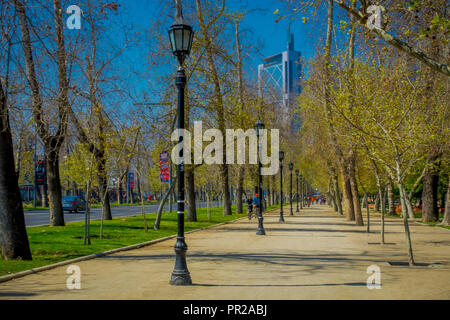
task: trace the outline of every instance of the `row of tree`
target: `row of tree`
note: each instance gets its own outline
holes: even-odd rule
[[[121,22],[124,13],[118,3],[103,4],[88,0],[78,4],[82,9],[82,29],[69,31],[66,27],[65,4],[59,0],[47,1],[9,0],[1,3],[2,41],[8,49],[1,59],[5,72],[2,76],[2,105],[6,142],[1,146],[8,149],[0,155],[5,164],[2,168],[2,217],[1,221],[2,255],[4,259],[31,259],[24,222],[18,182],[30,181],[33,174],[35,155],[43,154],[46,164],[51,226],[65,226],[61,197],[64,189],[82,190],[88,195],[93,187],[97,189],[102,207],[102,220],[112,220],[109,194],[114,187],[121,196],[128,171],[136,171],[138,194],[142,197],[143,193],[160,189],[159,176],[159,152],[173,148],[170,138],[176,121],[174,75],[177,64],[170,51],[166,30],[172,21],[174,2],[160,3],[150,29],[137,28]],[[257,54],[259,48],[250,46],[250,32],[240,28],[247,12],[237,12],[228,8],[224,0],[215,2],[194,0],[183,3],[184,14],[196,31],[192,53],[185,66],[188,82],[186,93],[186,128],[192,129],[194,121],[203,121],[203,129],[218,128],[225,135],[226,128],[251,129],[258,118],[265,122],[267,128],[282,127],[274,101],[258,97],[255,76],[249,68],[250,55]],[[193,165],[186,167],[185,179],[188,221],[196,221],[195,198],[201,189],[209,196],[222,197],[224,215],[232,215],[230,191],[235,189],[238,213],[242,213],[242,198],[245,193],[249,194],[256,184],[256,167],[247,165],[222,165],[213,166]],[[145,52],[136,65],[135,57]],[[271,195],[277,187],[273,179]],[[143,86],[144,79],[153,79]]]
[[[383,215],[385,203],[389,202],[389,213],[394,214],[394,192],[398,193],[403,216],[410,264],[414,264],[407,217],[414,218],[414,201],[421,209],[423,222],[439,221],[439,198],[447,200],[446,209],[442,224],[450,225],[448,188],[449,164],[449,121],[448,32],[449,25],[447,1],[416,1],[405,4],[401,1],[383,1],[382,27],[371,30],[367,27],[369,1],[327,1],[319,2],[297,2],[292,10],[308,17],[321,10],[326,10],[327,16],[324,48],[317,53],[310,63],[310,77],[305,82],[305,89],[299,99],[297,111],[304,122],[297,143],[299,147],[298,161],[309,179],[330,195],[337,211],[359,226],[364,225],[361,207],[361,193],[374,194],[382,206]],[[384,244],[384,218],[380,236]],[[335,12],[336,4],[345,11]],[[341,18],[347,14],[347,18],[336,22],[336,17]],[[378,41],[379,36],[391,45]]]
[[[376,194],[380,204],[389,203],[390,213],[394,208],[394,194],[398,193],[405,219],[405,231],[409,240],[407,218],[413,215],[413,201],[421,197],[424,222],[438,219],[437,198],[447,189],[448,169],[448,54],[448,8],[445,1],[411,2],[406,8],[402,1],[384,1],[386,23],[383,28],[370,31],[366,28],[368,1],[280,1],[289,18],[310,21],[318,41],[317,53],[311,61],[300,61],[308,70],[298,105],[287,115],[280,108],[275,88],[265,88],[263,98],[258,93],[256,76],[249,57],[258,55],[258,46],[249,31],[241,28],[249,11],[232,11],[223,0],[212,1],[191,0],[183,2],[184,14],[196,31],[192,52],[185,66],[188,82],[186,93],[186,126],[192,133],[193,121],[203,121],[203,129],[218,128],[225,135],[226,128],[251,129],[258,118],[269,128],[280,128],[281,149],[286,153],[285,163],[293,161],[307,180],[332,199],[337,211],[359,225],[364,225],[360,202],[362,193]],[[170,51],[166,30],[173,20],[174,2],[160,3],[150,29],[141,29],[122,23],[123,8],[115,3],[102,4],[88,0],[82,1],[83,23],[81,31],[65,30],[64,5],[59,0],[45,1],[7,0],[1,3],[2,46],[7,49],[1,56],[1,120],[0,189],[2,257],[6,259],[31,259],[24,223],[18,180],[23,181],[33,166],[32,152],[42,152],[46,158],[50,205],[50,226],[65,226],[61,200],[63,186],[83,189],[98,188],[104,220],[112,219],[109,192],[114,187],[120,196],[128,171],[137,172],[139,193],[159,190],[159,152],[173,149],[170,140],[176,121],[174,77],[176,62]],[[224,214],[231,214],[231,190],[235,190],[237,212],[242,213],[242,198],[255,187],[257,179],[255,165],[186,165],[185,182],[188,220],[196,222],[195,195],[202,191],[209,198],[213,191],[222,198]],[[264,178],[264,187],[271,205],[279,198],[279,175]],[[301,120],[301,129],[296,133],[292,128],[293,118]],[[317,34],[318,27],[323,21],[325,32]],[[289,185],[289,177],[286,173],[284,186]],[[449,219],[447,210],[444,223]]]

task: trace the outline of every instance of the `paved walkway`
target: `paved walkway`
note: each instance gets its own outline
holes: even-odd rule
[[[388,265],[387,261],[407,261],[402,221],[394,218],[386,218],[386,241],[394,244],[385,245],[369,244],[379,241],[379,216],[371,217],[371,234],[366,234],[366,227],[357,227],[325,206],[313,206],[292,217],[287,215],[285,224],[279,224],[277,212],[266,215],[264,222],[267,236],[256,236],[257,221],[242,220],[187,235],[188,250],[188,265],[194,285],[187,287],[175,287],[168,284],[174,264],[173,239],[150,246],[78,263],[82,273],[80,290],[70,290],[66,288],[67,266],[58,268],[0,284],[0,299],[252,299],[450,299],[450,230],[426,226],[415,223],[411,224],[412,238],[416,261],[426,263],[442,263],[436,267],[396,267]],[[372,265],[378,265],[381,270],[381,290],[369,290],[366,285],[368,275],[365,270]]]

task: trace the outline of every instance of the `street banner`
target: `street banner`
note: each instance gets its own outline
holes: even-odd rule
[[[129,188],[132,189],[134,188],[135,184],[134,177],[134,173],[130,172],[128,175],[128,180]]]
[[[36,161],[35,170],[35,175],[36,185],[46,185],[47,181],[46,172],[46,165],[45,160],[38,160]]]
[[[160,153],[160,176],[161,182],[166,183],[168,183],[170,179],[169,157],[169,153],[166,151],[164,151]]]

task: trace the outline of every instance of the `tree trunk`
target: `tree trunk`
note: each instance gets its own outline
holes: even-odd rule
[[[25,59],[25,64],[26,76],[31,92],[32,110],[38,133],[44,143],[47,171],[48,182],[50,187],[52,202],[50,210],[50,223],[52,226],[57,225],[64,226],[64,220],[62,212],[61,188],[58,159],[60,148],[65,138],[68,122],[68,111],[69,107],[68,96],[68,84],[66,68],[66,58],[64,36],[62,21],[62,17],[61,4],[59,0],[53,0],[54,12],[54,21],[56,33],[56,46],[57,48],[55,56],[57,60],[58,82],[59,87],[57,99],[57,111],[59,118],[56,124],[57,130],[55,135],[51,135],[48,128],[49,124],[45,122],[43,115],[42,100],[39,87],[38,78],[36,74],[29,28],[24,4],[21,1],[15,0],[14,3],[19,22],[22,40],[22,47]]]
[[[102,215],[104,220],[112,220],[112,216],[111,212],[110,201],[108,193],[108,184],[106,170],[106,160],[102,152],[101,154],[96,156],[97,160],[98,180],[99,188],[102,207]]]
[[[235,21],[235,38],[237,58],[237,73],[238,79],[239,99],[241,116],[240,119],[240,123],[241,127],[244,127],[243,114],[246,108],[245,106],[244,91],[243,77],[242,62],[242,58],[240,41],[239,26],[239,21]],[[242,203],[243,186],[244,176],[244,166],[240,165],[238,168],[237,187],[236,212],[238,214],[243,214]]]
[[[328,206],[334,209],[335,212],[338,212],[338,208],[336,203],[333,188],[333,178],[331,174],[330,176],[328,190],[327,196],[328,202]]]
[[[375,200],[374,209],[376,212],[380,212],[380,207],[381,199],[379,194],[377,194]]]
[[[133,204],[135,203],[134,188],[131,188],[129,187],[130,198],[130,202]]]
[[[211,219],[210,202],[210,192],[208,189],[206,192],[207,211],[208,221],[212,220]]]
[[[344,209],[345,215],[346,213],[347,220],[351,221],[355,221],[355,216],[353,203],[352,192],[350,181],[350,179],[346,171],[341,169],[342,181],[343,187]]]
[[[448,186],[446,198],[445,211],[442,223],[442,225],[449,226],[450,224],[450,176]]]
[[[368,197],[367,193],[364,193],[364,195],[362,199],[362,208],[366,208],[368,203]]]
[[[48,143],[44,145],[45,150],[46,162],[47,179],[49,191],[50,219],[50,226],[65,226],[62,204],[62,197],[60,176],[59,169],[59,148],[54,147],[53,143]]]
[[[209,70],[208,74],[214,87],[214,103],[219,129],[225,137],[225,110],[219,76],[214,59],[214,53],[215,49],[209,34],[209,30],[205,22],[203,15],[203,11],[200,0],[196,0],[196,11],[201,33],[204,43]],[[223,144],[223,164],[219,165],[221,178],[224,204],[223,202],[223,209],[224,215],[232,215],[229,185],[229,169],[226,163],[226,151],[225,138]],[[218,19],[224,12],[225,7],[223,5],[217,16]]]
[[[230,194],[229,185],[229,170],[228,165],[224,164],[222,164],[221,166],[220,164],[222,176],[223,182],[222,180],[223,200],[223,214],[226,215],[232,215],[231,204]]]
[[[337,174],[336,176],[333,170],[332,180],[333,178],[333,186],[334,200],[337,206],[337,210],[340,215],[343,215],[342,203],[340,193]]]
[[[404,200],[405,199],[406,210],[409,218],[415,218],[411,202],[405,190]]]
[[[0,79],[0,231],[1,253],[2,258],[6,260],[13,260],[17,259],[26,260],[31,260],[32,258],[27,235],[20,191],[18,183],[18,177],[15,173],[14,160],[14,154],[12,136],[9,121],[9,115],[6,96]]]
[[[381,236],[381,244],[384,244],[385,242],[385,208],[386,202],[384,189],[383,191],[380,185],[379,189],[378,187],[379,196],[381,199],[381,228],[380,232]]]
[[[120,205],[123,201],[123,179],[121,178],[119,178],[118,185],[118,192],[117,203]]]
[[[172,182],[172,184],[164,195],[161,199],[156,215],[154,230],[159,230],[160,228],[160,224],[162,216],[163,209],[166,202],[169,197],[170,193],[175,189],[174,187],[176,184],[177,178],[174,178]]]
[[[387,188],[388,206],[388,210],[389,208],[388,214],[391,215],[395,215],[394,195],[392,183],[391,181],[387,183]]]
[[[43,207],[47,207],[49,206],[47,197],[48,191],[47,193],[48,186],[46,181],[45,184],[41,186],[40,199],[41,197],[41,206]]]
[[[408,219],[407,213],[406,209],[402,209],[403,218],[405,233],[407,247],[409,262],[410,267],[415,265],[412,246],[410,233]],[[402,183],[398,181],[398,186],[399,188],[401,201],[404,203],[406,198]]]
[[[195,200],[195,193],[194,174],[193,167],[191,166],[185,166],[185,185],[186,201],[187,221],[194,222],[198,221],[197,220]]]
[[[355,218],[357,227],[358,226],[362,226],[364,225],[361,208],[357,183],[356,179],[355,168],[355,162],[356,160],[354,155],[352,155],[349,160],[349,178],[352,196],[354,211]]]
[[[440,154],[432,149],[428,152],[427,166],[426,171],[423,180],[422,203],[422,222],[431,222],[438,221],[439,217],[439,212],[437,204],[438,198],[438,183],[439,177],[440,167],[438,159]]]
[[[243,212],[242,205],[243,205],[242,201],[243,193],[244,171],[244,167],[242,166],[241,165],[238,169],[237,185],[236,192],[236,213],[238,214],[242,214]]]

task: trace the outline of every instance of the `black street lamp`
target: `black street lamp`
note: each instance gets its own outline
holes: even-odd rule
[[[284,158],[284,151],[280,150],[279,151],[280,169],[280,192],[281,196],[280,209],[280,217],[279,221],[282,222],[284,222],[283,211],[283,167],[282,162]]]
[[[303,207],[304,198],[303,183],[303,177],[300,173],[300,198],[301,196],[300,201],[300,208],[302,211]]]
[[[293,163],[291,162],[289,163],[290,177],[290,216],[293,216],[293,212],[292,203],[293,199],[292,194],[292,177]]]
[[[296,212],[299,212],[299,179],[298,181],[299,175],[299,170],[297,169],[295,170],[296,180]]]
[[[307,202],[309,208],[311,205],[311,200],[312,194],[311,196],[311,191],[310,187],[309,182],[306,182],[306,186],[308,198],[309,198]]]
[[[261,170],[262,166],[260,154],[260,137],[262,133],[261,131],[264,129],[264,124],[259,120],[255,123],[255,127],[258,143],[257,143],[258,165],[258,193],[259,201],[258,220],[258,224],[257,235],[265,235],[265,231],[263,225],[262,204],[262,179]]]
[[[177,117],[178,121],[177,126],[179,130],[184,129],[184,92],[186,84],[186,76],[183,67],[184,59],[190,54],[194,33],[192,27],[188,25],[184,24],[181,7],[181,0],[176,0],[176,16],[174,24],[170,28],[169,35],[172,51],[178,60],[179,66],[175,80],[178,91],[178,104]],[[177,208],[178,232],[175,247],[176,258],[175,265],[170,282],[171,285],[191,285],[192,281],[187,267],[186,258],[187,246],[184,235],[184,212],[185,208],[184,204],[185,200],[184,172],[183,137],[180,133],[178,142],[181,147],[179,153],[180,160],[177,169],[178,187]]]

